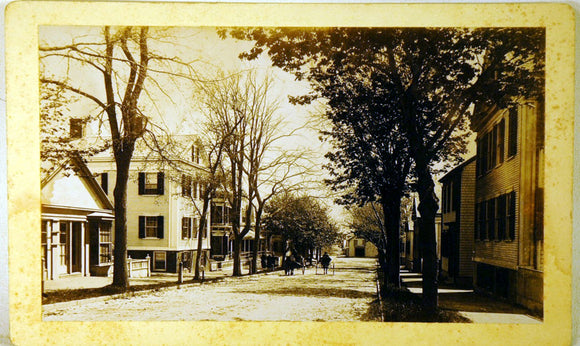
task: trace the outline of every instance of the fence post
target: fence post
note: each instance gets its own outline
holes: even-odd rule
[[[150,277],[151,275],[151,259],[149,255],[149,254],[146,255],[147,265],[147,277]]]
[[[183,261],[181,261],[179,262],[178,273],[178,282],[179,284],[183,283],[183,270],[184,264],[183,266]]]
[[[128,266],[128,276],[129,278],[132,277],[132,260],[131,256],[128,256],[127,262]]]

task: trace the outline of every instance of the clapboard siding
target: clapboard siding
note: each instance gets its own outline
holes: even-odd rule
[[[473,273],[473,260],[475,213],[475,174],[476,162],[473,161],[464,167],[461,175],[460,202],[460,224],[459,245],[460,249],[459,272],[459,276],[471,277]]]

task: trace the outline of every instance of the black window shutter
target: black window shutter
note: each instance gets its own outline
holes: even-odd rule
[[[186,175],[182,173],[181,180],[182,196],[187,196],[187,184]]]
[[[139,238],[145,238],[145,216],[139,216]]]
[[[164,173],[162,172],[158,172],[157,179],[158,191],[157,189],[158,195],[163,195],[164,193]]]
[[[101,174],[101,186],[106,195],[107,193],[108,195],[108,173],[105,172]]]
[[[163,239],[164,237],[164,222],[163,224],[164,217],[162,216],[158,216],[157,219],[157,236],[159,239]]]
[[[139,195],[141,195],[145,194],[145,173],[143,172],[139,172],[139,177],[138,181],[139,189]]]

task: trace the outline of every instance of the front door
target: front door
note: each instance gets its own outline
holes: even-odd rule
[[[81,237],[82,227],[81,222],[72,222],[71,243],[71,272],[75,273],[82,271],[82,235]]]

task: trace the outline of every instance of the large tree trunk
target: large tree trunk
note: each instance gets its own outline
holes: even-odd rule
[[[383,209],[385,220],[386,245],[388,262],[387,271],[385,274],[387,282],[392,285],[398,288],[400,287],[400,273],[399,234],[400,208],[400,198],[391,198],[383,203]]]
[[[209,194],[208,196],[204,196],[203,207],[200,219],[200,223],[198,229],[198,234],[197,253],[195,263],[195,272],[194,279],[199,281],[200,277],[200,268],[202,255],[203,245],[203,237],[202,237],[204,229],[207,227],[207,215],[209,207],[210,201]],[[211,234],[208,229],[207,235],[211,238]]]
[[[422,272],[423,280],[422,284],[423,294],[422,293],[424,307],[431,310],[435,310],[438,305],[437,256],[436,245],[436,237],[435,218],[438,208],[438,200],[435,194],[434,188],[435,186],[428,166],[419,160],[416,162],[417,186],[420,202],[418,208],[420,213],[421,221],[419,226],[420,240],[419,244],[422,258],[423,258],[423,268]]]
[[[125,150],[119,150],[115,153],[117,170],[114,192],[115,225],[114,271],[112,286],[125,291],[129,288],[129,284],[127,266],[127,217],[126,213],[127,191],[127,186],[129,175],[130,160],[133,150],[133,146],[126,145]]]
[[[233,276],[242,276],[241,261],[241,246],[242,238],[244,237],[236,235],[234,238],[233,255]]]

